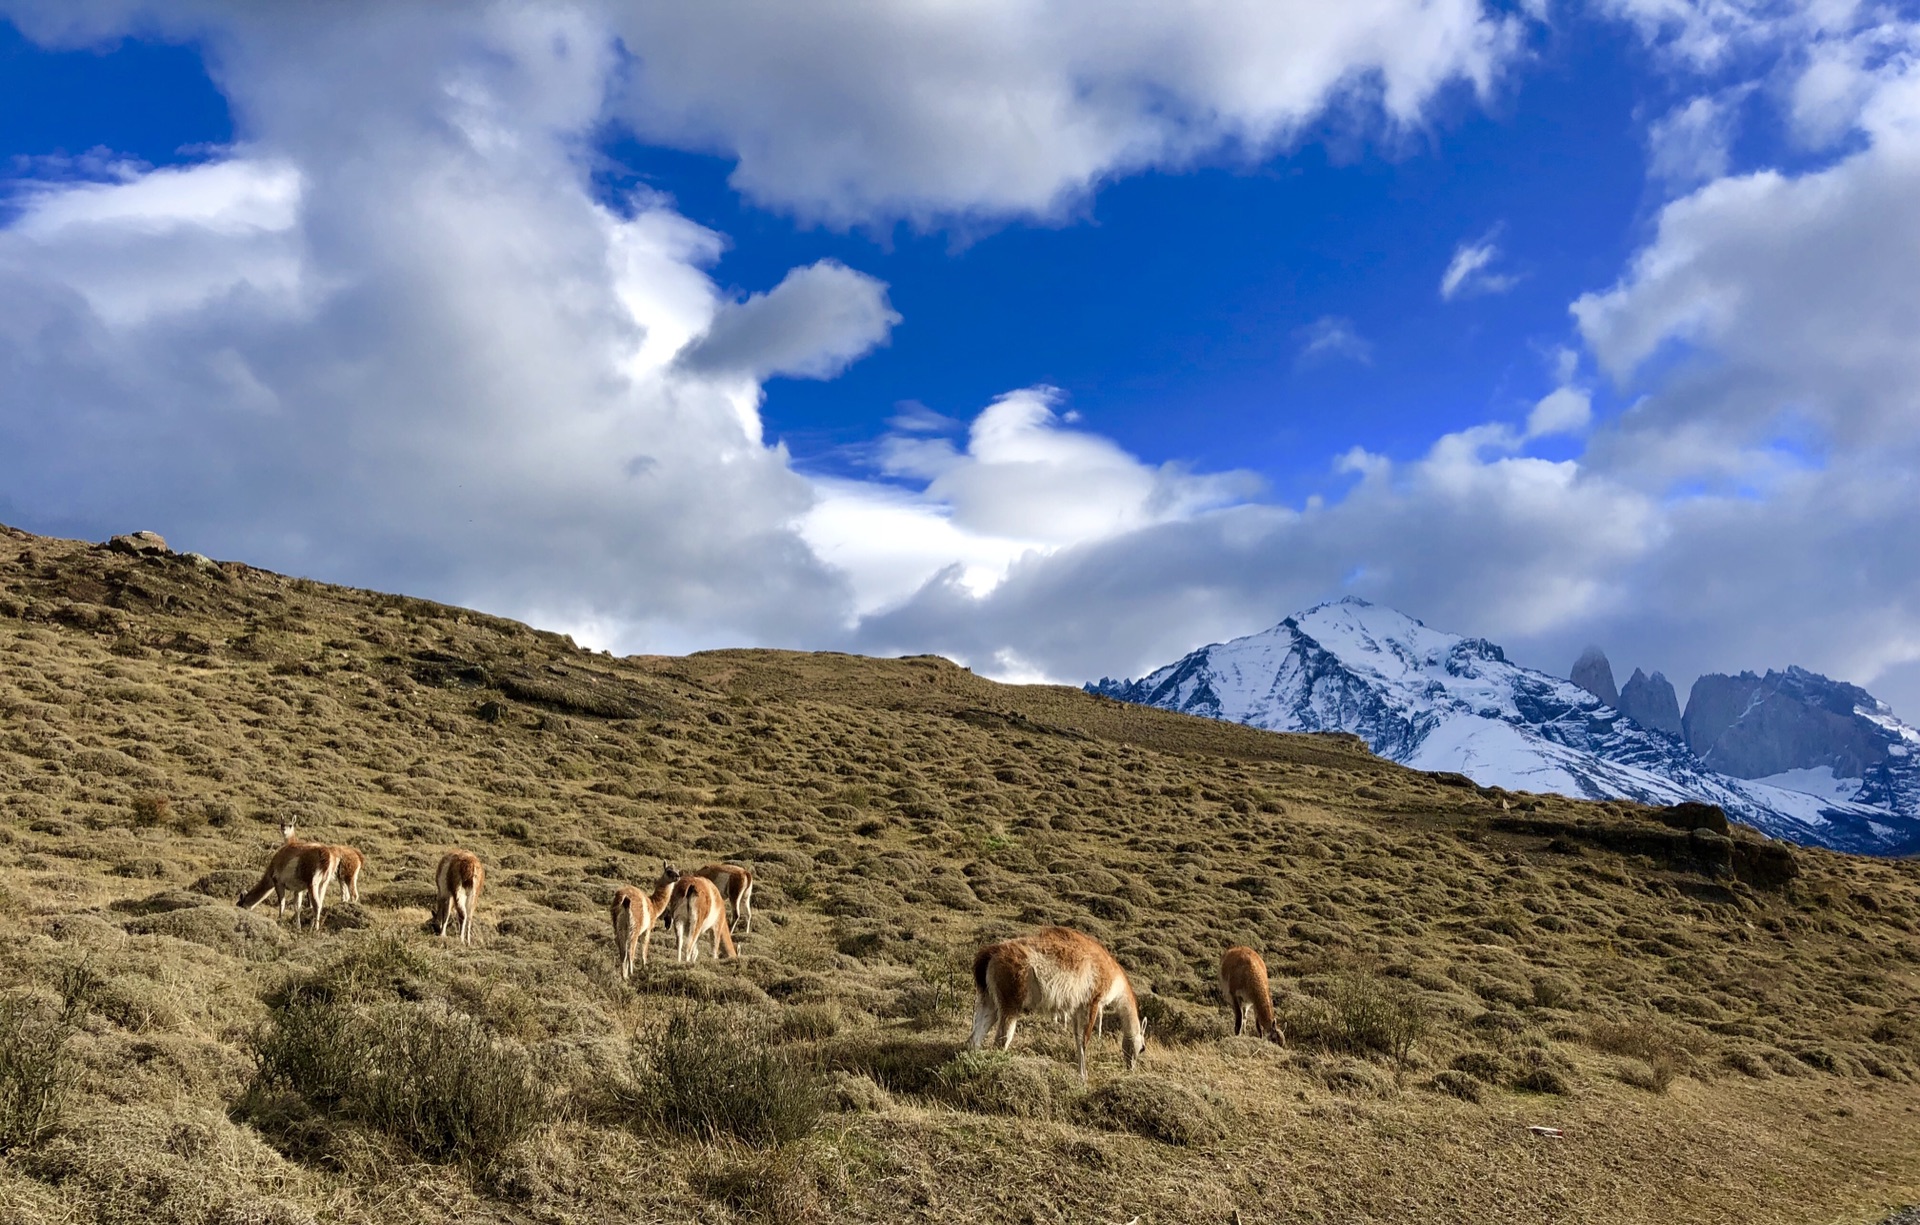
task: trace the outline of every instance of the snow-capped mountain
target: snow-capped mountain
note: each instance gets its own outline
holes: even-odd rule
[[[1920,816],[1861,800],[1812,793],[1766,781],[1734,778],[1705,768],[1679,736],[1643,728],[1574,683],[1510,663],[1497,644],[1441,632],[1394,610],[1351,597],[1297,613],[1269,631],[1202,648],[1138,681],[1101,680],[1087,689],[1116,698],[1278,731],[1342,731],[1359,735],[1380,755],[1418,769],[1458,771],[1486,785],[1591,798],[1625,798],[1658,805],[1698,799],[1722,806],[1731,817],[1788,840],[1874,854],[1901,854],[1920,849]]]
[[[1920,732],[1900,721],[1887,706],[1862,689],[1794,666],[1782,672],[1704,675],[1696,681],[1690,696],[1685,731],[1689,744],[1704,765],[1719,772],[1882,808],[1910,816],[1920,816]]]

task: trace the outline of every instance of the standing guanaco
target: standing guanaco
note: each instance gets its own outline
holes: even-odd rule
[[[1220,984],[1223,996],[1233,1015],[1233,1033],[1238,1036],[1242,1032],[1246,1008],[1252,1006],[1255,1035],[1285,1046],[1285,1040],[1275,1018],[1266,964],[1259,953],[1247,946],[1234,946],[1225,951],[1221,959]]]
[[[682,873],[668,863],[656,883],[651,895],[634,886],[625,886],[617,890],[611,910],[614,935],[622,979],[631,978],[637,944],[641,965],[647,964],[652,929],[666,916],[676,882],[682,878]]]
[[[238,898],[237,905],[245,909],[256,907],[270,892],[277,895],[282,917],[289,897],[295,901],[295,928],[300,926],[302,904],[307,897],[313,898],[315,912],[312,928],[317,931],[322,924],[325,894],[338,868],[338,856],[334,848],[296,840],[293,823],[289,822],[282,826],[283,844],[271,856],[259,882]]]
[[[457,912],[459,938],[463,944],[471,944],[471,923],[485,877],[484,867],[477,856],[464,850],[455,850],[447,853],[438,864],[436,875],[438,898],[435,916],[439,926],[439,934],[444,937]]]
[[[750,934],[752,911],[751,901],[754,885],[754,876],[748,868],[732,864],[708,864],[695,870],[692,875],[708,878],[718,887],[722,896],[732,907],[732,919],[737,928],[736,935]]]
[[[702,876],[684,876],[674,884],[670,905],[671,923],[677,939],[676,959],[687,964],[697,961],[699,937],[711,931],[713,939],[713,954],[715,958],[738,956],[727,920],[725,904],[718,888],[712,881]]]
[[[969,1047],[978,1050],[991,1041],[1004,1048],[1010,1047],[1019,1018],[1026,1013],[1069,1015],[1074,1025],[1080,1077],[1084,1083],[1087,1075],[1087,1050],[1102,1009],[1112,1007],[1121,1026],[1123,1057],[1130,1070],[1145,1047],[1146,1036],[1134,992],[1122,968],[1102,945],[1081,933],[1063,927],[1046,927],[1031,935],[982,947],[975,956],[973,971],[977,993],[974,1025]]]

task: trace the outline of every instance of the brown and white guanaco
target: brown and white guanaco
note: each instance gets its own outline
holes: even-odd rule
[[[1113,1008],[1121,1028],[1124,1062],[1130,1070],[1145,1047],[1146,1036],[1134,992],[1121,966],[1101,944],[1081,933],[1063,927],[1046,927],[1031,935],[982,947],[976,954],[973,968],[977,1003],[969,1049],[980,1049],[991,1041],[1004,1049],[1011,1045],[1019,1018],[1026,1014],[1067,1014],[1074,1026],[1080,1079],[1087,1080],[1087,1049],[1102,1009]]]
[[[732,907],[732,920],[737,929],[735,934],[742,935],[750,934],[752,912],[751,901],[754,885],[754,876],[748,868],[733,864],[707,864],[693,871],[692,875],[707,878],[717,886],[723,898]]]
[[[436,869],[436,884],[438,896],[436,915],[440,936],[444,937],[453,919],[458,916],[458,936],[463,944],[471,944],[471,924],[485,877],[484,867],[477,856],[464,850],[453,850],[444,855]]]
[[[637,947],[641,965],[647,964],[652,929],[664,919],[671,901],[675,883],[683,878],[681,872],[670,864],[665,866],[650,895],[638,887],[624,886],[616,892],[611,911],[615,942],[622,979],[631,977]]]
[[[714,958],[738,956],[727,919],[725,904],[718,887],[704,876],[684,876],[674,884],[669,906],[672,926],[677,940],[676,960],[690,964],[698,959],[698,939],[711,931]]]
[[[1234,946],[1223,952],[1220,970],[1220,985],[1223,996],[1233,1016],[1233,1033],[1241,1035],[1247,1008],[1252,1007],[1255,1036],[1269,1039],[1285,1047],[1285,1039],[1275,1018],[1266,964],[1259,953],[1247,946]]]
[[[302,903],[311,896],[315,907],[314,929],[318,930],[323,921],[325,893],[338,868],[338,856],[333,848],[297,840],[291,822],[282,826],[283,844],[271,856],[259,882],[237,899],[237,906],[251,910],[271,893],[276,895],[283,918],[289,897],[295,902],[295,928],[300,926]]]

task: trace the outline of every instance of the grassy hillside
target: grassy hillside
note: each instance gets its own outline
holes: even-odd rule
[[[1282,736],[1114,703],[1062,688],[997,686],[944,661],[742,651],[616,660],[491,616],[174,555],[143,557],[0,530],[0,1139],[0,1219],[39,1222],[978,1220],[1053,1222],[1868,1222],[1920,1194],[1920,864],[1858,860],[1694,829],[1701,818],[1492,791],[1378,761],[1351,738]],[[1087,1089],[1070,1076],[1071,1039],[1046,1018],[1024,1024],[1012,1056],[957,1056],[968,1029],[973,948],[1054,921],[1105,940],[1141,990],[1151,1040],[1140,1070],[1125,1075],[1112,1034],[1097,1046]],[[615,886],[721,857],[756,868],[759,911],[738,963],[673,966],[669,934],[631,985],[617,977],[606,907]],[[334,901],[320,936],[236,907],[290,815],[308,837],[356,844],[369,859],[360,906]],[[1210,986],[1220,950],[1238,941],[1266,951],[1291,1048],[1228,1037]],[[452,846],[476,850],[491,872],[472,949],[430,935],[431,867]]]

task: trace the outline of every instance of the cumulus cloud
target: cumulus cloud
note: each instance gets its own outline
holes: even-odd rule
[[[1456,297],[1503,293],[1517,282],[1517,277],[1493,271],[1491,266],[1501,255],[1492,234],[1480,241],[1459,243],[1440,281],[1439,294],[1443,301],[1453,301]]]
[[[1007,393],[982,410],[970,424],[964,449],[943,438],[898,432],[881,440],[879,472],[898,483],[822,482],[822,498],[802,529],[817,551],[854,575],[858,604],[869,612],[890,606],[934,578],[980,595],[994,589],[1016,561],[1186,518],[1257,495],[1261,483],[1249,473],[1196,474],[1177,464],[1149,465],[1100,435],[1073,428],[1058,410],[1062,397],[1054,388],[1038,387]]]
[[[1367,364],[1372,362],[1373,345],[1359,334],[1352,321],[1344,317],[1327,315],[1296,331],[1295,338],[1300,345],[1295,364],[1304,367],[1335,359],[1345,359]]]
[[[885,285],[832,259],[790,271],[774,289],[722,307],[701,339],[684,351],[683,364],[691,371],[740,374],[757,382],[776,375],[817,379],[829,379],[876,346],[885,343],[901,317],[888,305]]]
[[[1127,7],[1087,0],[1041,5],[1022,0],[986,0],[961,6],[931,4],[798,6],[774,0],[724,0],[720,3],[624,5],[609,9],[633,57],[620,112],[650,140],[715,150],[739,159],[731,182],[756,200],[839,225],[905,216],[927,225],[943,217],[1061,213],[1106,179],[1151,166],[1175,166],[1223,150],[1255,156],[1286,144],[1331,106],[1378,117],[1390,127],[1412,127],[1435,95],[1456,81],[1484,91],[1519,47],[1520,20],[1496,15],[1476,0],[1377,0],[1331,5],[1315,0],[1180,0]]]
[[[0,237],[0,514],[95,537],[145,524],[188,547],[306,573],[413,591],[604,634],[627,647],[818,639],[836,631],[850,611],[848,580],[810,552],[792,526],[814,501],[810,485],[759,439],[758,379],[774,373],[822,374],[883,339],[892,319],[879,284],[837,265],[814,265],[747,302],[727,302],[704,271],[722,240],[647,196],[614,210],[595,202],[576,144],[599,122],[615,55],[602,27],[567,9],[367,7],[353,23],[329,22],[316,12],[179,6],[169,20],[204,22],[245,140],[207,163],[100,183],[43,183]]]

